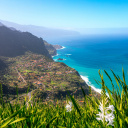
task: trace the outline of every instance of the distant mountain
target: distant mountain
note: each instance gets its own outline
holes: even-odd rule
[[[1,23],[0,21],[0,26],[5,26]]]
[[[22,25],[6,21],[0,20],[0,22],[9,27],[13,27],[17,29],[18,30],[23,31],[21,32],[26,32],[26,31],[31,33],[39,37],[46,38],[44,39],[55,38],[67,37],[74,36],[79,36],[80,34],[79,32],[75,31],[68,30],[58,29],[48,28],[40,26],[28,25]]]
[[[44,42],[42,38],[39,38],[35,36],[28,32],[21,32],[11,28],[6,27],[1,25],[0,28],[0,56],[13,57],[20,55],[22,55],[26,53],[24,52],[30,51],[34,53],[41,54],[46,56],[50,58],[51,58],[51,55],[50,55],[45,47]]]

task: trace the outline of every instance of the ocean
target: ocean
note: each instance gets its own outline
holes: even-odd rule
[[[95,80],[101,81],[98,71],[100,70],[103,75],[105,82],[105,83],[110,90],[112,90],[112,86],[110,81],[106,75],[105,76],[104,70],[106,70],[111,77],[113,81],[113,82],[116,86],[114,87],[117,88],[117,86],[114,78],[112,74],[111,69],[115,72],[115,74],[119,75],[121,79],[123,78],[122,75],[122,67],[123,67],[125,72],[126,82],[128,82],[128,36],[92,36],[88,37],[84,37],[75,39],[71,39],[67,41],[64,41],[57,43],[63,46],[63,49],[57,50],[57,55],[53,57],[54,61],[58,62],[62,62],[75,69],[78,71],[82,78],[83,79],[85,80],[87,84],[93,87],[96,91],[100,92],[101,90],[101,86],[96,83]],[[64,60],[57,60],[58,58],[62,58]]]

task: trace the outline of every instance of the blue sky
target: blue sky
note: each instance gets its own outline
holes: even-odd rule
[[[21,24],[26,24],[26,25],[30,24],[34,25],[41,26],[56,28],[74,29],[75,30],[85,28],[124,28],[128,27],[128,0],[0,0],[0,19],[3,20],[10,21]]]

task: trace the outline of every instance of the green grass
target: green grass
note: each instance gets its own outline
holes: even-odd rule
[[[23,70],[28,73],[33,72],[32,70]]]
[[[28,101],[29,105],[27,108],[26,101],[27,103],[26,99],[22,105],[18,103],[18,101],[13,104],[13,105],[9,103],[5,103],[3,102],[2,93],[2,87],[1,90],[1,95],[0,116],[0,128],[31,128],[114,128],[112,127],[119,128],[127,128],[128,126],[128,94],[127,89],[128,91],[128,85],[126,84],[124,72],[122,69],[123,75],[123,80],[121,80],[117,75],[116,76],[112,70],[112,72],[115,78],[116,84],[117,82],[118,87],[122,88],[122,92],[120,89],[116,90],[115,89],[112,81],[109,75],[106,71],[104,71],[105,73],[109,78],[111,82],[114,91],[110,91],[105,84],[105,82],[103,78],[103,75],[99,72],[100,78],[101,76],[101,81],[96,83],[102,85],[101,101],[96,98],[85,95],[84,91],[81,86],[81,88],[84,96],[84,103],[81,105],[69,94],[68,100],[72,101],[73,106],[71,112],[67,112],[64,104],[60,102],[52,103],[51,102],[43,103],[41,101],[37,101],[32,103],[32,107],[29,101],[34,99],[32,98]],[[109,125],[106,125],[109,123],[104,120],[102,121],[97,120],[97,114],[100,112],[99,107],[100,102],[102,103],[104,107],[107,107],[109,104],[114,106],[115,111],[114,112],[114,121],[113,126]],[[107,97],[106,92],[107,91],[109,95],[109,97]]]

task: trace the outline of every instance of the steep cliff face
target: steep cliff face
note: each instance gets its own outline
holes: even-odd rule
[[[34,53],[41,54],[45,56],[47,56],[47,57],[52,59],[51,55],[49,53],[45,47],[44,42],[42,38],[39,38],[35,36],[30,33],[26,32],[21,32],[13,29],[13,30],[4,26],[1,25],[0,28],[0,56],[13,57],[21,55],[23,55],[26,53],[24,52],[30,51]]]
[[[53,45],[53,46],[56,50],[59,49],[64,48],[62,46],[58,45]]]
[[[44,40],[44,43],[46,48],[51,56],[53,56],[57,54],[57,52],[53,45],[49,44],[48,42]]]

